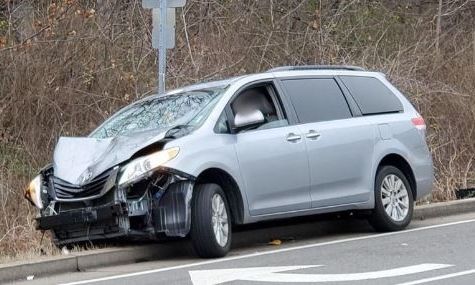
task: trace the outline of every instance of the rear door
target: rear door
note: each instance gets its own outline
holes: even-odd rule
[[[354,101],[349,102],[349,96],[345,96],[337,80],[331,77],[324,77],[320,78],[291,78],[281,80],[281,85],[288,95],[296,112],[299,122],[298,126],[302,133],[306,144],[310,175],[310,184],[311,208],[317,208],[364,202],[370,198],[371,189],[372,169],[372,160],[376,133],[374,125],[369,124],[362,116],[357,116],[355,109],[351,110],[350,105],[355,106]]]

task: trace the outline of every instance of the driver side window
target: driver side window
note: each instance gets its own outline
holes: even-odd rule
[[[238,126],[237,131],[242,132],[252,130],[260,130],[287,126],[288,124],[283,108],[272,84],[260,84],[262,85],[253,86],[248,88],[243,91],[235,98],[231,104],[231,109],[236,123],[241,122],[242,126]]]

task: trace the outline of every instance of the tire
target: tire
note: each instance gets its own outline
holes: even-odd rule
[[[378,231],[383,232],[404,230],[411,221],[414,209],[414,201],[412,188],[408,180],[402,171],[393,166],[383,166],[378,169],[375,181],[375,187],[374,191],[375,195],[375,207],[369,219],[370,224]]]
[[[223,257],[229,252],[231,244],[231,217],[227,200],[224,192],[219,185],[213,184],[202,184],[196,186],[193,194],[192,213],[192,220],[190,236],[195,251],[199,257],[206,258],[212,258]],[[220,198],[225,209],[218,208],[216,213],[213,207],[213,203],[219,203]],[[217,218],[220,218],[221,224],[222,228],[214,228],[213,221],[218,221]],[[221,223],[226,218],[226,224]],[[219,224],[216,222],[215,225]]]

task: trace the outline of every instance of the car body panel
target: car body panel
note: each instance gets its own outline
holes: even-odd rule
[[[87,183],[92,179],[107,170],[129,159],[133,154],[147,146],[164,138],[166,130],[152,130],[147,132],[134,133],[128,136],[114,137],[113,138],[99,139],[88,137],[79,137],[75,138],[69,137],[61,137],[58,142],[55,148],[53,160],[53,166],[55,170],[55,176],[72,184],[83,185]]]
[[[286,139],[291,134],[301,136],[296,126],[285,127],[254,131],[237,134],[235,147],[243,179],[246,186],[246,194],[248,198],[250,214],[254,216],[259,215],[300,210],[309,209],[310,205],[308,164],[305,144],[302,139],[292,142]]]
[[[371,184],[372,169],[371,160],[374,150],[376,131],[374,126],[368,123],[363,117],[348,119],[299,125],[304,137],[312,132],[317,132],[320,136],[316,139],[305,138],[310,169],[312,208],[328,207],[352,203],[360,203],[368,201],[373,189],[367,186]]]
[[[392,154],[397,154],[405,159],[411,167],[416,180],[417,190],[417,197],[414,199],[420,199],[429,194],[432,189],[432,185],[434,180],[432,159],[428,148],[421,137],[422,136],[417,129],[415,129],[410,120],[405,114],[390,115],[376,116],[370,119],[376,124],[383,121],[389,125],[390,139],[379,139],[375,148],[375,155],[373,169],[374,174],[379,163],[385,156]]]

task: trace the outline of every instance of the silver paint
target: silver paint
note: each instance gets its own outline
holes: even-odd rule
[[[203,125],[189,135],[167,142],[164,148],[180,147],[179,156],[163,165],[197,177],[207,169],[220,169],[234,179],[239,188],[243,204],[244,223],[272,219],[337,211],[374,208],[375,203],[373,191],[376,171],[380,162],[386,155],[396,154],[404,158],[413,169],[417,187],[417,200],[428,194],[432,189],[433,178],[432,160],[422,133],[412,125],[411,119],[420,116],[409,101],[379,73],[341,70],[306,70],[302,71],[276,71],[239,77],[217,83],[209,83],[186,87],[169,92],[169,94],[210,86],[228,84],[229,87]],[[357,117],[345,120],[278,127],[235,134],[216,134],[214,128],[225,107],[231,99],[242,87],[257,81],[301,76],[312,77],[345,75],[368,76],[377,78],[396,94],[403,104],[404,113]],[[55,175],[71,183],[80,184],[82,175],[89,169],[94,177],[102,172],[127,160],[136,152],[144,147],[162,139],[166,130],[158,130],[153,132],[102,140],[87,138],[61,138],[56,148],[54,158]]]

